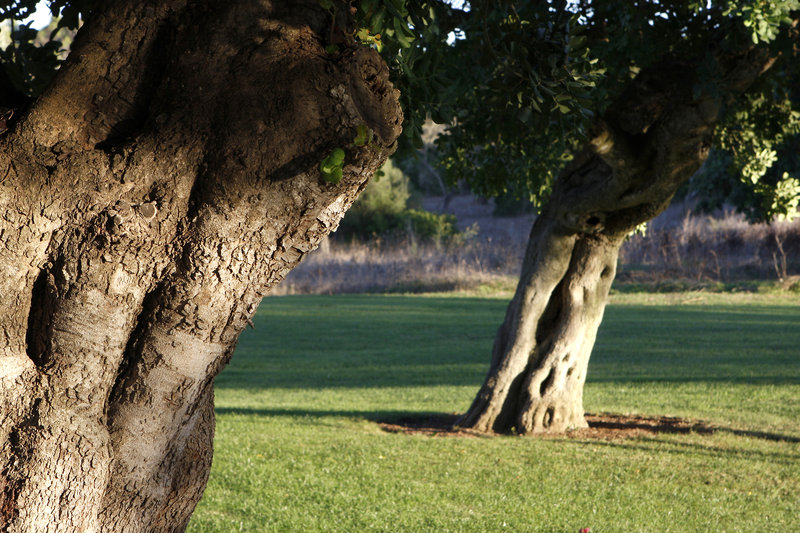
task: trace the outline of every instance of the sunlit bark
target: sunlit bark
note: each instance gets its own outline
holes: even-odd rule
[[[70,57],[51,86],[0,141],[0,291],[0,530],[13,532],[182,531],[204,489],[211,461],[214,423],[212,385],[264,294],[333,229],[370,176],[391,153],[402,117],[386,66],[375,52],[352,45],[333,55],[323,49],[330,29],[329,14],[315,1],[200,2],[133,0],[107,3],[80,31]],[[330,184],[320,175],[319,162],[337,146],[347,149],[342,182]],[[375,141],[359,148],[352,144],[358,125],[374,131]]]

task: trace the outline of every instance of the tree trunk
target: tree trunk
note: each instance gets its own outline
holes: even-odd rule
[[[107,3],[85,24],[55,81],[0,141],[0,291],[0,347],[0,530],[12,532],[154,532],[183,530],[204,489],[211,462],[214,425],[212,386],[264,294],[327,235],[393,148],[403,118],[384,63],[374,51],[345,42],[334,55],[324,51],[332,32],[331,15],[314,0],[201,2],[124,0]],[[340,183],[328,183],[320,173],[320,161],[338,146],[347,151]],[[363,124],[374,132],[374,141],[358,148],[352,141]]]
[[[632,81],[614,105],[596,123],[584,148],[557,178],[551,198],[533,225],[518,286],[496,337],[488,376],[469,409],[456,425],[486,432],[557,433],[586,426],[582,398],[588,363],[615,273],[619,249],[627,234],[665,209],[679,186],[693,174],[707,156],[714,128],[724,104],[747,89],[773,62],[766,54],[753,50],[746,50],[717,59],[724,74],[715,90],[692,91],[697,64],[666,59],[645,70]]]
[[[564,231],[548,217],[540,216],[536,221],[531,234],[518,288],[496,337],[489,375],[474,404],[458,425],[493,432],[563,431],[567,429],[585,427],[582,399],[582,393],[589,357],[605,306],[605,300],[614,276],[620,241],[592,235],[577,236]]]

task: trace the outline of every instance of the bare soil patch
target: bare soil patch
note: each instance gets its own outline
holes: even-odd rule
[[[547,437],[558,436],[566,436],[570,438],[584,438],[610,440],[629,438],[645,435],[668,434],[685,434],[690,433],[711,434],[717,429],[703,422],[674,417],[660,416],[651,417],[636,415],[627,415],[608,413],[595,414],[587,413],[586,418],[590,428],[575,430],[559,435],[547,435]],[[454,426],[460,414],[434,414],[432,415],[411,416],[379,422],[380,427],[387,432],[440,437],[460,437],[475,438],[496,436],[495,434],[479,432]]]

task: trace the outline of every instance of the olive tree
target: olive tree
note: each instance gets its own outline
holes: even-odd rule
[[[472,3],[457,22],[461,37],[450,47],[454,93],[440,107],[451,111],[451,125],[438,142],[450,178],[468,180],[477,192],[496,195],[511,188],[528,192],[539,209],[524,256],[519,283],[495,339],[488,374],[472,405],[456,424],[482,431],[530,433],[558,432],[586,426],[582,396],[590,356],[616,270],[618,251],[627,236],[666,208],[678,189],[701,167],[713,146],[735,152],[734,164],[747,187],[760,197],[764,216],[792,213],[800,193],[800,182],[787,172],[768,174],[780,146],[788,145],[800,132],[797,92],[798,2],[593,2],[534,2],[498,0]]]
[[[34,99],[7,68],[3,77],[4,132],[0,138],[0,349],[0,530],[12,532],[181,531],[205,488],[212,457],[214,379],[230,358],[239,335],[267,291],[332,230],[372,174],[393,151],[403,118],[385,60],[355,39],[354,19],[346,4],[328,7],[315,0],[208,1],[162,0],[119,0],[112,2],[51,2],[68,25],[85,18],[64,64]],[[2,16],[24,18],[28,2],[6,2]]]

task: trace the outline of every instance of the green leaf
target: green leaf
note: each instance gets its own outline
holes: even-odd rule
[[[320,162],[319,168],[323,178],[327,182],[336,184],[340,182],[342,178],[343,165],[345,157],[345,151],[341,148],[335,148],[331,153]]]
[[[341,167],[337,167],[331,172],[325,175],[325,179],[330,183],[334,184],[338,184],[342,180],[343,174],[343,170]]]
[[[365,145],[371,140],[372,136],[372,132],[368,126],[364,125],[357,125],[357,133],[354,139],[353,144],[360,147]]]
[[[396,34],[395,35],[402,48],[406,48],[410,47],[413,41],[413,35],[408,29],[405,25],[403,21],[397,18],[393,18],[393,23]]]
[[[371,13],[371,12],[374,7],[376,0],[363,0],[359,3],[359,7],[362,13],[367,14]]]
[[[375,33],[381,33],[385,30],[383,23],[384,19],[386,15],[386,9],[382,7],[377,9],[370,20],[368,26],[371,31]]]

